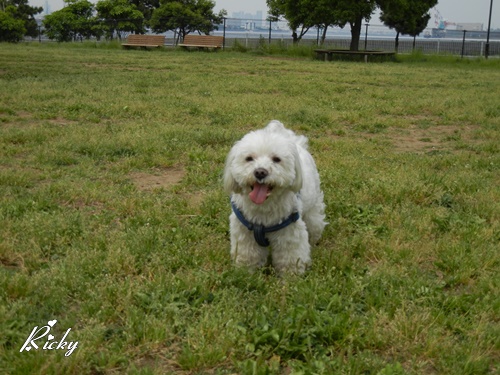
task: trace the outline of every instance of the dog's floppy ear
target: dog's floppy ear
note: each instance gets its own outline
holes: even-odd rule
[[[241,193],[241,189],[234,178],[231,170],[236,154],[233,149],[229,153],[226,160],[223,179],[224,190],[229,194],[234,193]]]
[[[302,169],[301,162],[297,148],[295,144],[294,143],[293,148],[294,165],[295,173],[295,178],[291,185],[292,189],[294,192],[298,192],[301,190],[303,182],[302,175]]]

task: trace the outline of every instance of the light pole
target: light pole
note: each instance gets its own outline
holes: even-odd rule
[[[461,57],[463,60],[465,50],[465,46],[466,32],[468,31],[464,30],[463,31],[463,35],[462,46]]]
[[[226,33],[226,17],[223,17],[223,44],[222,48],[223,50],[225,49]]]
[[[268,38],[269,44],[271,44],[272,32],[272,20],[273,19],[269,18],[269,33]]]
[[[365,26],[366,26],[365,35],[365,43],[364,48],[366,52],[367,49],[367,41],[368,31],[369,23],[366,23]]]
[[[493,0],[490,0],[490,6],[489,17],[487,35],[487,39],[485,47],[485,57],[487,60],[489,55],[490,39],[491,22],[492,14]]]

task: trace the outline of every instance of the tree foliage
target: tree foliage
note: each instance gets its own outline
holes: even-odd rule
[[[323,28],[325,34],[328,26],[340,25],[336,12],[336,8],[337,0],[267,0],[270,15],[272,19],[276,20],[282,17],[286,19],[291,30],[294,43],[298,43],[311,27],[316,27]]]
[[[129,0],[128,2],[133,5],[135,5],[137,10],[138,10],[143,14],[144,18],[144,20],[149,21],[151,18],[153,11],[160,6],[160,1],[158,0]]]
[[[321,27],[326,34],[326,28],[330,26],[339,26],[343,27],[348,23],[350,24],[352,36],[351,49],[358,50],[359,38],[363,19],[368,20],[376,7],[376,0],[267,0],[269,11],[273,19],[285,18],[292,32],[292,36],[295,43],[301,40],[304,34],[312,27]]]
[[[29,5],[27,0],[0,0],[0,41],[18,42],[25,36],[37,37],[38,33],[38,26],[35,19],[35,16],[43,11],[43,7],[34,7]]]
[[[189,33],[196,32],[207,34],[216,29],[217,25],[222,23],[223,18],[226,14],[226,10],[222,10],[216,15],[213,10],[215,2],[211,0],[160,0],[160,7],[154,10],[149,24],[153,31],[158,32],[172,31],[177,30],[179,36],[183,38]]]
[[[94,16],[95,6],[88,0],[66,0],[66,6],[60,10],[54,12],[44,18],[43,22],[45,29],[45,33],[50,39],[54,39],[60,42],[65,42],[75,40],[79,37],[82,37],[87,39],[94,35],[95,18]]]
[[[144,17],[142,13],[137,9],[135,5],[131,4],[126,0],[99,0],[96,5],[92,4],[89,0],[67,0],[64,8],[45,17],[44,22],[47,36],[60,42],[75,40],[78,36],[87,39],[93,36],[99,38],[104,35],[111,40],[116,33],[121,38],[121,32],[129,32],[144,33],[144,27],[143,25]]]
[[[15,18],[12,14],[14,10],[12,6],[8,6],[4,11],[0,11],[0,42],[18,42],[22,39],[26,32],[23,21]]]
[[[408,35],[415,37],[421,33],[426,27],[431,16],[429,10],[437,4],[437,0],[379,0],[381,12],[380,20],[387,26],[397,32],[396,39],[396,50],[398,49],[399,39],[399,34]]]
[[[197,32],[207,34],[216,29],[227,13],[223,10],[216,14],[213,9],[215,5],[214,0],[98,0],[96,6],[89,0],[65,0],[65,7],[46,16],[43,22],[45,33],[49,38],[60,42],[71,41],[81,38],[100,37],[104,35],[111,40],[115,34],[121,39],[123,32],[144,33],[146,25],[156,32],[164,32],[170,30],[177,30],[181,38],[192,32]],[[34,18],[44,8],[30,7],[27,0],[0,0],[0,41],[19,41],[26,35],[37,36],[38,26]]]
[[[338,5],[338,12],[341,22],[349,23],[351,28],[351,39],[350,50],[355,51],[359,50],[359,42],[363,21],[368,22],[370,19],[378,4],[376,0],[339,0]]]
[[[377,7],[381,8],[384,14],[386,24],[392,27],[405,28],[403,33],[411,35],[418,35],[426,26],[429,19],[428,10],[437,3],[437,0],[319,0],[267,0],[270,15],[272,19],[286,19],[291,30],[294,43],[298,42],[309,29],[314,26],[323,28],[325,34],[327,27],[336,25],[342,27],[349,23],[351,31],[351,42],[350,49],[354,51],[359,50],[359,43],[363,21],[368,22]]]
[[[96,9],[98,13],[98,17],[101,21],[100,25],[103,32],[105,32],[108,39],[112,39],[115,32],[121,40],[122,32],[144,33],[144,16],[142,12],[137,9],[136,5],[132,4],[127,0],[99,0],[96,5]]]

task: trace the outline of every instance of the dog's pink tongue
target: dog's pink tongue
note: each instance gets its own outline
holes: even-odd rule
[[[249,195],[249,198],[256,204],[262,204],[266,199],[269,191],[268,186],[264,184],[260,184],[256,182],[254,185],[253,189]]]

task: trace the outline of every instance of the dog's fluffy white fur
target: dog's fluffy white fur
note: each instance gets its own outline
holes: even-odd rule
[[[297,221],[278,231],[265,234],[270,243],[273,265],[278,273],[290,272],[303,273],[311,261],[310,247],[319,240],[326,224],[324,212],[323,193],[320,188],[320,180],[314,160],[307,150],[307,138],[285,128],[281,122],[273,120],[264,128],[247,134],[233,146],[227,157],[224,174],[224,188],[229,193],[234,204],[249,222],[270,227],[282,222],[295,212],[299,213],[300,217]],[[236,264],[245,266],[252,270],[265,265],[268,258],[268,248],[259,246],[254,237],[254,233],[242,224],[233,211],[230,216],[231,255]]]

